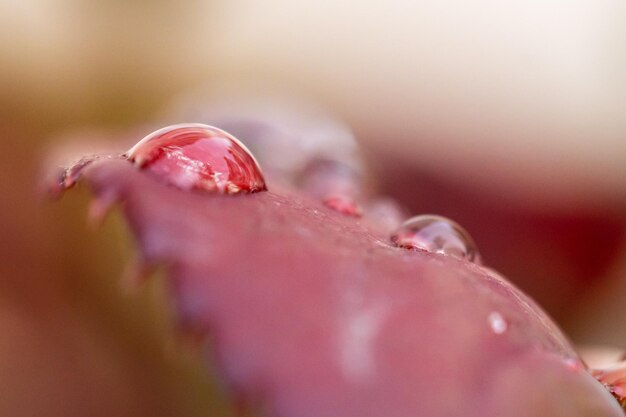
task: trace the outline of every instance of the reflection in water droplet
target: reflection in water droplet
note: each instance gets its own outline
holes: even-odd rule
[[[266,190],[264,179],[258,164],[246,147],[230,134],[214,127],[200,124],[180,124],[166,127],[148,135],[127,152],[127,157],[138,166],[149,171],[169,183],[186,190],[196,189],[225,194],[250,193]]]
[[[476,246],[471,237],[461,226],[451,220],[441,216],[433,215],[420,215],[412,218],[401,224],[391,237],[391,240],[396,246],[409,249],[419,249],[431,252],[463,258],[475,262],[479,263],[479,255]]]
[[[491,328],[494,333],[499,334],[503,334],[507,330],[508,326],[507,322],[501,314],[497,312],[493,312],[489,314],[488,319]]]

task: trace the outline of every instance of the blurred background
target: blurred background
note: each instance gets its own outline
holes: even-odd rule
[[[177,347],[159,279],[132,297],[119,292],[118,279],[134,250],[120,217],[113,215],[97,233],[84,222],[88,192],[69,193],[60,203],[45,202],[37,192],[44,165],[51,155],[73,152],[123,148],[171,119],[182,107],[201,112],[205,103],[238,103],[234,98],[286,96],[313,103],[348,125],[360,143],[379,193],[394,197],[412,213],[435,212],[455,219],[473,235],[487,264],[497,269],[538,300],[578,344],[626,345],[626,163],[626,4],[622,0],[440,1],[383,1],[277,0],[154,1],[0,0],[0,249],[0,415],[103,415],[225,415],[223,389],[211,383],[193,350]]]

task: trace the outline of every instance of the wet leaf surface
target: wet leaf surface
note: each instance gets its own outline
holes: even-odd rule
[[[292,190],[269,187],[269,192],[237,196],[224,196],[182,191],[159,183],[124,160],[109,159],[95,162],[85,169],[82,176],[97,198],[119,202],[146,264],[166,264],[170,293],[181,328],[206,334],[210,342],[206,356],[217,365],[220,377],[242,400],[253,403],[270,416],[282,417],[419,416],[620,416],[624,414],[609,392],[578,364],[576,353],[551,320],[530,300],[496,274],[464,260],[393,247],[363,219],[345,216],[326,208],[322,203]],[[494,312],[504,321],[494,328]]]

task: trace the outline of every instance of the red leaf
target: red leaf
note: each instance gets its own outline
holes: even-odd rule
[[[581,365],[573,348],[543,311],[505,280],[473,263],[445,256],[391,247],[387,238],[365,226],[367,221],[333,212],[321,203],[291,190],[276,190],[269,184],[270,192],[233,196],[188,192],[161,184],[123,159],[102,159],[84,169],[83,176],[98,198],[119,200],[146,262],[167,264],[171,292],[181,326],[208,333],[212,342],[210,356],[217,363],[221,376],[243,399],[258,401],[269,416],[282,417],[305,417],[474,416],[478,417],[591,416],[623,416],[617,401]]]

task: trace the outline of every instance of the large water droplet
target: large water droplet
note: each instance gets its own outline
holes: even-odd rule
[[[201,124],[179,124],[166,127],[148,135],[127,152],[127,157],[141,168],[149,171],[170,184],[186,190],[196,189],[226,194],[249,193],[266,190],[265,181],[258,164],[247,148],[233,136],[215,127]]]
[[[441,216],[433,215],[420,215],[412,218],[401,224],[391,237],[391,241],[397,246],[409,249],[419,249],[431,252],[463,258],[475,262],[479,262],[479,255],[476,246],[471,237],[461,226],[451,220]]]
[[[359,148],[350,128],[319,107],[293,97],[283,96],[230,96],[226,99],[204,99],[196,94],[182,97],[174,107],[172,115],[175,119],[196,120],[212,125],[220,126],[246,142],[264,168],[267,175],[276,174],[278,178],[295,183],[306,168],[316,161],[334,161],[350,167],[357,172],[362,172],[364,168]]]

